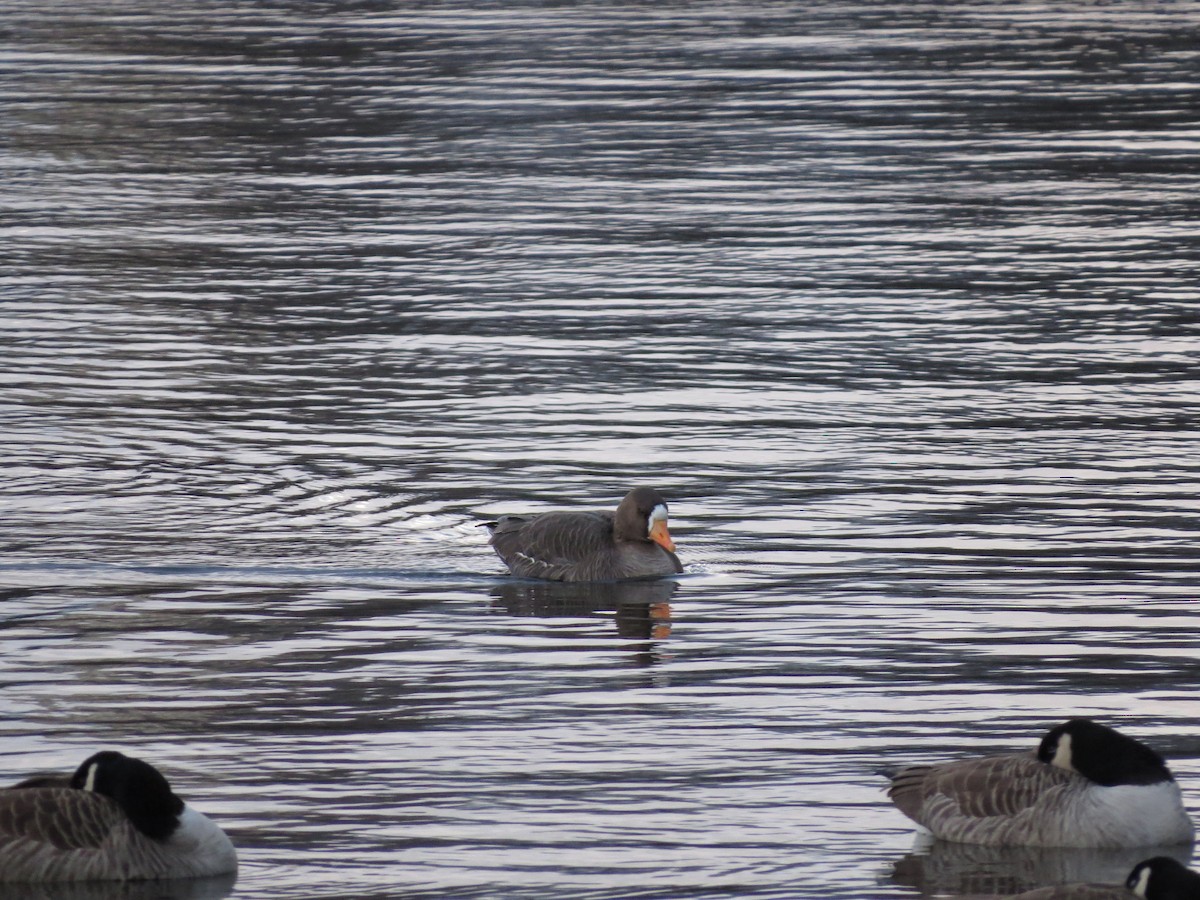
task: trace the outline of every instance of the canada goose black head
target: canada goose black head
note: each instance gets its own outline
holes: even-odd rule
[[[1165,856],[1159,856],[1139,862],[1131,872],[1125,883],[1126,888],[1136,896],[1148,900],[1194,900],[1200,896],[1200,875],[1192,871],[1175,859]]]
[[[647,487],[633,488],[623,499],[616,510],[614,522],[614,535],[617,540],[632,541],[651,541],[674,553],[675,547],[667,529],[668,508],[666,500],[657,490]]]
[[[178,826],[184,803],[172,790],[166,778],[150,764],[115,751],[101,751],[88,758],[74,773],[69,784],[73,788],[93,792],[109,797],[119,805],[134,826],[148,837],[161,841],[168,839]]]
[[[1173,781],[1172,776],[1162,757],[1149,747],[1108,727],[1086,719],[1073,719],[1050,730],[1041,741],[1037,753],[1038,760],[1075,772],[1102,786],[1131,785],[1147,785]]]

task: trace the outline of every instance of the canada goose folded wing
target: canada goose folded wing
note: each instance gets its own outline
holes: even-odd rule
[[[1002,843],[1019,842],[1023,832],[1032,832],[1041,825],[1042,812],[1069,785],[1083,780],[1069,771],[1043,764],[1031,753],[1002,755],[933,766],[915,766],[900,770],[893,780],[889,795],[902,812],[938,837],[950,840],[984,843]]]
[[[113,878],[111,861],[107,849],[115,835],[131,831],[119,806],[108,798],[94,793],[66,788],[50,787],[46,788],[11,789],[0,793],[0,857],[3,861],[3,871],[0,876],[4,881],[30,881],[57,880],[65,870],[71,872],[70,880]]]
[[[1067,771],[1040,763],[1032,753],[1000,755],[932,766],[912,766],[900,770],[893,780],[889,795],[902,812],[922,824],[931,803],[965,817],[980,818],[1017,815],[1043,801],[1048,792],[1077,780],[1078,776]]]

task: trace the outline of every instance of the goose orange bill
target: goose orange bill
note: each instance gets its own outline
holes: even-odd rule
[[[666,520],[657,520],[649,530],[649,538],[670,552],[675,552],[675,546],[669,534]]]

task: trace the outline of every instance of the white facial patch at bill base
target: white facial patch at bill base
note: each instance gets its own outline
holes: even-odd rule
[[[648,521],[652,527],[655,522],[665,522],[668,518],[668,512],[665,504],[657,504],[649,514]]]

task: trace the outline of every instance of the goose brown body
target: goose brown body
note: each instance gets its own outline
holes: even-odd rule
[[[491,531],[490,544],[514,576],[561,581],[613,581],[662,577],[684,571],[666,531],[666,502],[658,492],[649,488],[637,488],[629,492],[615,511],[550,512],[526,516],[506,516],[487,524]]]
[[[141,880],[197,877],[230,873],[236,870],[236,853],[227,836],[210,820],[168,792],[171,814],[151,829],[157,836],[148,835],[125,807],[140,800],[123,796],[121,802],[92,788],[96,778],[94,769],[81,785],[75,779],[35,778],[0,792],[0,882],[53,882],[106,880]]]

